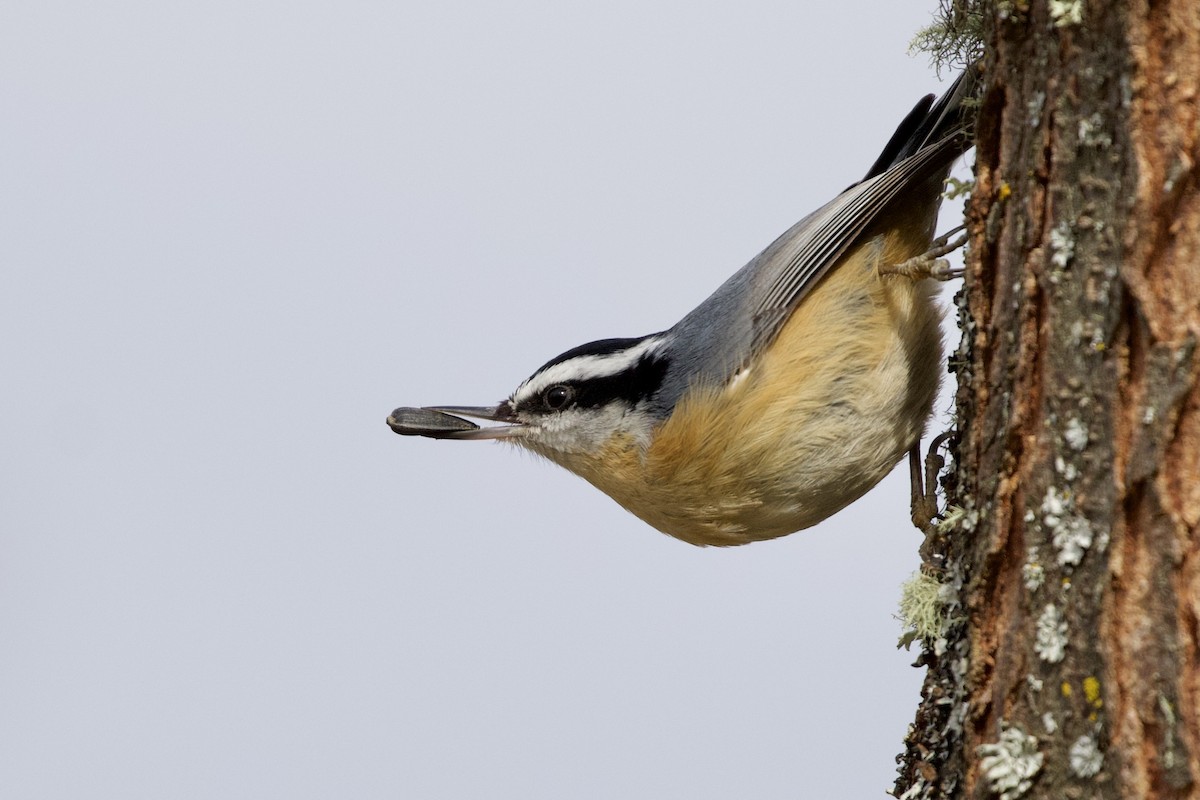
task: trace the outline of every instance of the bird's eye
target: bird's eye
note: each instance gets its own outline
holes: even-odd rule
[[[543,395],[543,401],[546,407],[552,410],[561,410],[568,406],[575,395],[571,387],[563,385],[556,385],[547,389]]]

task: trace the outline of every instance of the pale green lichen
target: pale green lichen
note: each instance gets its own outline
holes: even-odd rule
[[[969,197],[975,186],[975,182],[973,179],[961,180],[951,176],[946,179],[943,197],[948,200],[955,200],[961,197]]]
[[[952,505],[947,508],[944,518],[936,524],[939,533],[948,533],[960,528],[964,532],[973,531],[978,523],[979,515],[978,511],[973,509],[969,510],[960,506]]]
[[[940,0],[938,9],[933,13],[933,22],[917,31],[909,45],[909,53],[926,53],[937,69],[960,67],[976,62],[983,52],[985,11],[982,4],[968,0]]]
[[[902,586],[899,608],[899,617],[907,632],[901,637],[900,646],[907,647],[916,639],[933,642],[942,632],[947,620],[943,586],[938,580],[922,572],[916,572]]]
[[[1177,754],[1175,748],[1177,717],[1170,701],[1163,693],[1158,694],[1158,707],[1166,724],[1163,737],[1162,764],[1168,769],[1172,769],[1177,761]]]

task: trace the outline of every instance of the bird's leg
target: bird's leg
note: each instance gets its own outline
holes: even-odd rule
[[[944,281],[962,277],[963,270],[951,268],[949,262],[942,257],[963,246],[968,241],[964,226],[960,225],[934,240],[929,250],[922,254],[893,265],[884,265],[879,268],[880,274],[891,274],[900,275],[916,280],[927,278]],[[952,239],[955,234],[962,234]]]
[[[914,525],[926,534],[928,540],[937,528],[936,519],[938,515],[937,486],[937,478],[945,463],[938,451],[952,433],[948,431],[938,435],[932,440],[927,454],[922,464],[919,440],[909,451],[909,458],[912,496],[911,515]]]

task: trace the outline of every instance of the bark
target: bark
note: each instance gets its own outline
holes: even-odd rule
[[[951,512],[929,568],[946,584],[948,623],[921,656],[929,672],[894,794],[905,797],[1200,798],[1200,357],[1195,350],[1200,333],[1200,0],[1134,1],[1009,0],[982,8],[987,54],[977,137],[976,184],[968,211],[970,242],[960,312],[965,336],[951,364],[958,375],[958,428],[951,442],[955,465],[944,480]]]

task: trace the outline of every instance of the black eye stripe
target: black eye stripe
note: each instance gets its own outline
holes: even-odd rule
[[[574,390],[573,407],[595,408],[619,400],[633,406],[653,395],[660,387],[668,367],[668,360],[644,355],[633,366],[612,375],[573,381],[565,381],[561,384]]]
[[[516,393],[518,406],[531,411],[558,412],[577,407],[595,408],[618,400],[633,406],[654,395],[661,389],[670,361],[663,356],[661,347],[638,347],[649,340],[663,338],[662,332],[635,338],[609,339],[588,343],[572,349],[547,362],[522,385],[537,384],[540,375],[553,370],[561,379],[553,384],[546,384],[533,395],[523,388]],[[571,397],[563,401],[557,394],[552,402],[547,393],[559,387],[569,389]],[[577,378],[571,377],[571,362],[579,358]],[[630,364],[632,355],[640,350],[643,354]],[[608,374],[594,375],[598,371],[604,372],[611,369],[619,370]],[[624,369],[618,369],[621,364],[629,364]]]

